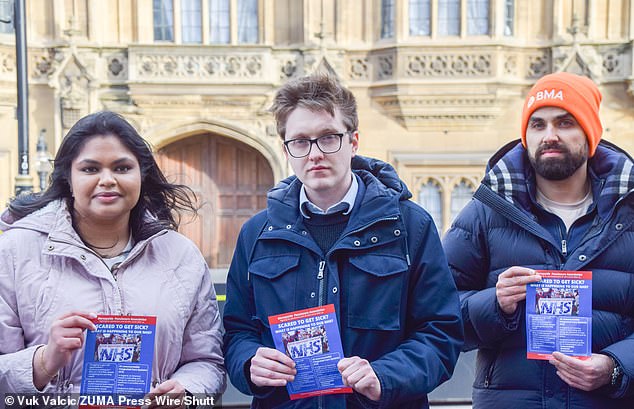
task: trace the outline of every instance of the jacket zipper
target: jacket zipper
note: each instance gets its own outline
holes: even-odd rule
[[[326,264],[326,260],[320,260],[318,268],[317,278],[319,282],[319,288],[318,305],[321,306],[324,304],[325,292],[325,286],[324,273]],[[324,400],[323,396],[318,396],[318,408],[324,408]]]
[[[567,241],[561,228],[561,225],[558,225],[558,229],[560,234],[561,242],[561,252],[564,257],[566,257],[568,252],[567,249]]]
[[[319,283],[319,289],[318,306],[322,306],[324,302],[325,292],[325,283],[324,276],[325,264],[326,264],[325,260],[321,260],[319,263],[318,271],[317,275],[317,279]]]
[[[497,354],[496,352],[493,359],[485,377],[484,383],[484,387],[487,388],[491,385],[490,384],[494,368],[496,359],[497,359]]]

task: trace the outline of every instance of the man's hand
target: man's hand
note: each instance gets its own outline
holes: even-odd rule
[[[167,380],[152,389],[146,397],[150,398],[151,402],[147,407],[148,409],[161,408],[183,408],[184,406],[183,400],[186,394],[185,389],[177,380]],[[160,405],[156,400],[156,396],[161,396],[166,395],[170,398],[165,402],[174,403],[170,405],[166,404]]]
[[[344,385],[352,387],[355,391],[363,395],[373,401],[379,401],[381,396],[381,386],[378,378],[368,361],[357,356],[341,359],[338,363],[339,372],[341,373]]]
[[[496,287],[496,295],[498,304],[504,313],[511,315],[516,311],[518,303],[526,298],[526,285],[532,283],[540,281],[541,277],[534,272],[536,271],[528,268],[514,266],[506,270],[499,275]]]
[[[256,352],[255,356],[251,359],[250,372],[251,381],[258,387],[271,386],[285,386],[288,382],[292,382],[296,373],[295,364],[292,359],[278,350],[264,347],[260,347]]]
[[[592,391],[611,382],[611,377],[614,367],[614,363],[610,357],[602,354],[592,354],[591,358],[587,360],[582,360],[565,355],[559,352],[553,352],[553,357],[549,362],[557,368],[557,375],[570,386],[579,389],[586,391]]]

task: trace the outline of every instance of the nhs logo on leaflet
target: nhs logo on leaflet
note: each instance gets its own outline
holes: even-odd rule
[[[563,91],[561,90],[552,89],[550,90],[545,90],[537,92],[535,95],[530,97],[527,103],[527,108],[530,108],[535,102],[548,99],[553,99],[553,100],[557,99],[562,101],[564,100]]]
[[[309,338],[309,339],[292,342],[288,343],[288,350],[292,359],[296,359],[309,357],[314,355],[321,354],[323,345],[320,337]]]
[[[538,301],[539,314],[556,315],[573,315],[573,306],[574,300],[570,298],[543,298]]]
[[[132,362],[134,354],[134,350],[135,346],[130,344],[103,344],[98,346],[98,361],[105,362]]]

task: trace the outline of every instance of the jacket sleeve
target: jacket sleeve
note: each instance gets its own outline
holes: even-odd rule
[[[254,319],[255,309],[252,290],[249,278],[248,267],[253,245],[259,232],[249,228],[250,225],[258,224],[254,218],[243,226],[239,235],[233,258],[229,269],[227,281],[227,299],[224,310],[223,321],[225,329],[224,344],[224,350],[227,368],[231,382],[240,392],[262,399],[271,396],[277,388],[269,387],[263,388],[258,388],[248,380],[248,366],[257,349],[264,346],[261,337],[262,330]]]
[[[370,363],[380,381],[382,390],[379,407],[398,407],[401,402],[422,398],[440,384],[449,379],[452,374],[462,346],[463,336],[458,295],[449,271],[436,229],[430,216],[417,207],[404,208],[405,214],[404,219],[407,224],[408,246],[411,261],[406,310],[406,324],[407,338],[395,350]]]
[[[33,383],[33,357],[36,350],[42,345],[34,345],[26,347],[21,323],[17,308],[17,297],[15,284],[16,280],[15,261],[15,252],[12,245],[17,240],[8,232],[0,235],[0,341],[0,387],[0,391],[19,393],[39,393]],[[53,386],[49,384],[44,391],[52,390]]]
[[[188,273],[200,278],[199,286],[195,294],[194,307],[184,330],[180,361],[178,369],[169,377],[178,381],[191,393],[209,393],[218,394],[224,392],[226,385],[226,374],[222,352],[222,338],[221,323],[216,296],[209,270],[198,250],[193,250],[184,256],[186,266],[180,269],[181,274]]]
[[[443,246],[447,257],[450,270],[460,294],[461,310],[465,334],[464,350],[467,351],[481,347],[488,348],[493,348],[509,335],[518,329],[520,317],[522,317],[523,303],[512,316],[508,316],[501,311],[495,293],[495,286],[487,287],[487,278],[490,273],[490,261],[486,237],[487,233],[485,226],[487,216],[483,205],[476,200],[471,200],[459,214],[450,229],[443,238]]]
[[[609,346],[603,350],[601,352],[612,357],[615,361],[616,360],[623,370],[623,374],[620,385],[612,390],[610,396],[614,398],[621,398],[634,396],[634,355],[632,352],[634,349],[634,332],[626,338]]]

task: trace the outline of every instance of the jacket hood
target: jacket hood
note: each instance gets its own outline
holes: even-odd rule
[[[389,164],[380,160],[356,155],[352,160],[352,171],[367,182],[367,179],[374,179],[375,184],[375,188],[389,191],[391,195],[398,195],[401,200],[407,200],[413,196],[403,181],[398,176],[394,168]],[[301,183],[294,174],[281,181],[268,192],[267,196],[269,200],[285,201],[284,199],[295,184],[301,186]]]
[[[530,208],[530,200],[529,191],[535,188],[535,176],[526,151],[518,139],[507,144],[494,154],[488,163],[486,174],[481,183],[506,200],[525,209]],[[610,142],[602,140],[598,146],[595,155],[588,159],[588,166],[599,213],[604,214],[613,208],[617,201],[634,191],[634,161],[625,151]]]
[[[65,210],[66,208],[66,203],[60,200],[52,202],[28,215],[21,218],[16,218],[7,208],[0,216],[0,231],[5,231],[17,228],[32,230],[46,234],[52,230],[60,216],[60,211]]]
[[[361,224],[366,223],[376,218],[390,214],[395,215],[399,212],[399,203],[413,197],[404,183],[398,177],[392,166],[379,160],[359,156],[355,156],[352,161],[352,171],[359,179],[359,192],[357,196],[360,206],[355,205],[353,213],[356,223]],[[291,176],[279,182],[267,195],[267,206],[269,217],[277,223],[285,225],[294,225],[301,218],[298,201],[302,182],[295,176]]]

